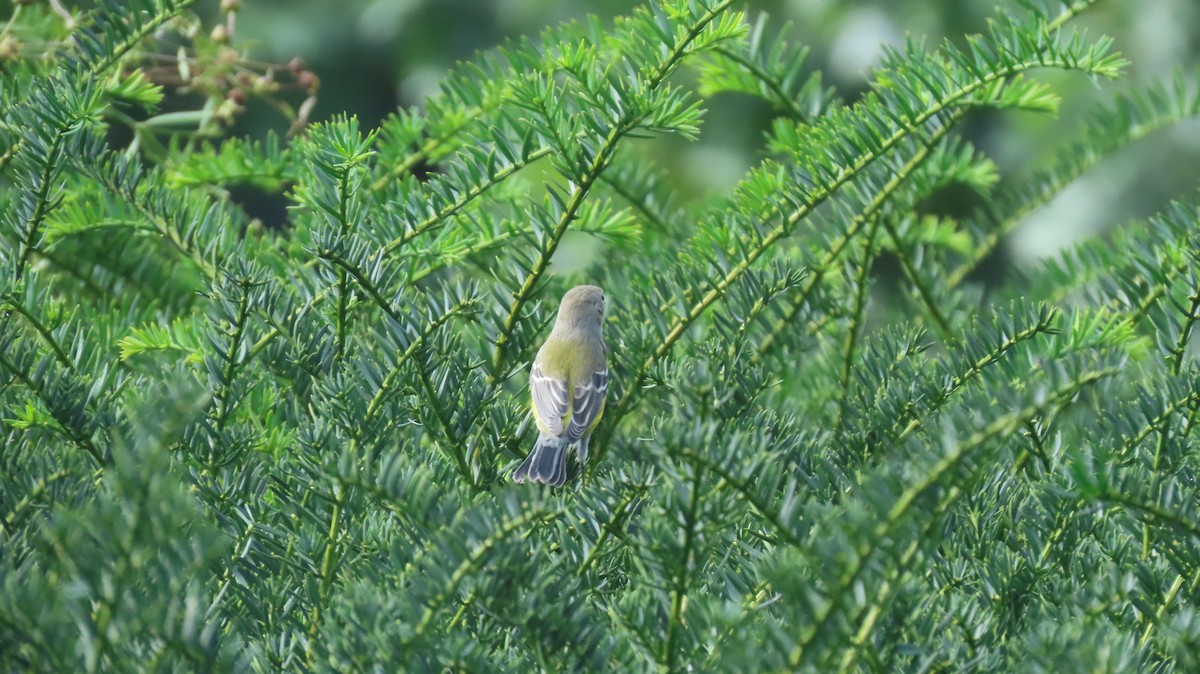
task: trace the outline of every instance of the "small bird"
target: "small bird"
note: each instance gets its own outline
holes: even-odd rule
[[[580,466],[585,465],[590,434],[602,417],[608,381],[605,347],[602,334],[605,306],[602,288],[584,284],[571,289],[563,297],[553,330],[538,352],[531,369],[530,380],[533,413],[540,432],[537,442],[528,456],[512,475],[515,482],[523,483],[526,479],[558,487],[566,481],[566,455],[569,445],[576,444]]]

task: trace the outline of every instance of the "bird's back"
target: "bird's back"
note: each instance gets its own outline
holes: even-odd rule
[[[566,334],[557,339],[548,340],[540,349],[537,361],[542,364],[543,374],[563,380],[567,383],[568,390],[573,392],[576,387],[588,384],[595,372],[605,369],[606,349],[602,341],[579,334]]]

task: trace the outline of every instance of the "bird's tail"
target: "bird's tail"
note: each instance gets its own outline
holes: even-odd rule
[[[563,438],[541,434],[532,450],[524,461],[512,474],[512,478],[515,482],[522,483],[528,480],[539,482],[555,487],[561,487],[566,481],[566,451],[569,443]]]

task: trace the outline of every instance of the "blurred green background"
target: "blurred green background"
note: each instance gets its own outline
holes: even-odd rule
[[[628,0],[243,0],[235,42],[248,46],[252,57],[283,63],[298,55],[321,77],[320,97],[312,119],[319,120],[343,111],[357,114],[370,127],[398,106],[419,106],[424,96],[437,91],[439,78],[452,64],[515,37],[537,34],[545,25],[593,14],[607,20],[639,4]],[[962,131],[998,162],[1004,176],[1016,176],[1050,159],[1054,151],[1084,120],[1089,109],[1121,87],[1183,71],[1194,80],[1200,51],[1200,3],[1195,0],[1108,0],[1076,21],[1092,35],[1108,34],[1132,63],[1126,81],[1095,83],[1077,76],[1058,76],[1067,95],[1059,121],[1034,114],[977,114]],[[990,15],[1020,6],[991,0],[891,0],[840,2],[832,0],[761,0],[744,4],[751,21],[765,11],[774,28],[789,23],[794,42],[810,49],[809,67],[818,69],[843,98],[851,102],[860,94],[884,44],[899,45],[909,36],[924,38],[929,45],[983,30]],[[1077,238],[1156,211],[1169,197],[1185,197],[1195,189],[1200,145],[1200,126],[1193,122],[1155,135],[1111,158],[1026,222],[1014,235],[1008,248],[1020,261],[1047,255]],[[658,142],[653,152],[687,194],[725,192],[760,155],[769,109],[756,100],[731,94],[710,100],[701,142]]]

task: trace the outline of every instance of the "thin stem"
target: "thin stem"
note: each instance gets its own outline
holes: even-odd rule
[[[0,527],[7,533],[11,534],[20,523],[33,504],[44,495],[50,485],[70,475],[67,470],[59,470],[37,481],[25,496],[18,501],[0,523]]]
[[[220,388],[216,397],[220,400],[220,408],[216,421],[216,427],[218,431],[224,431],[233,407],[230,399],[233,380],[237,367],[245,363],[238,360],[238,351],[245,336],[247,322],[250,309],[250,303],[247,295],[247,288],[240,280],[237,285],[242,294],[238,299],[238,313],[227,353],[225,355],[225,366],[223,370]]]
[[[608,185],[610,189],[641,213],[651,225],[659,231],[667,231],[670,227],[663,215],[651,209],[645,198],[640,198],[624,185],[607,174],[601,174],[599,179]]]
[[[316,656],[317,636],[321,621],[321,613],[334,579],[334,566],[338,556],[337,546],[345,494],[343,486],[337,484],[334,504],[327,533],[327,540],[320,569],[320,582],[318,588],[318,598],[312,609],[306,651],[306,655],[310,668],[315,664],[314,660]]]
[[[742,495],[758,514],[775,532],[775,536],[778,541],[794,547],[801,546],[803,542],[789,526],[784,521],[778,511],[772,508],[755,493],[749,483],[735,476],[719,464],[697,453],[687,449],[683,449],[678,453],[681,457],[706,469],[717,475],[720,479]]]
[[[36,246],[38,231],[45,220],[50,209],[48,199],[54,174],[58,170],[65,132],[59,132],[54,135],[38,178],[38,185],[34,195],[34,209],[24,227],[25,231],[21,251],[18,257],[14,277],[14,281],[20,281],[23,275],[29,259]]]
[[[217,271],[214,265],[204,258],[201,252],[197,250],[177,231],[165,220],[150,210],[137,195],[127,190],[119,184],[101,167],[88,163],[80,162],[76,165],[112,193],[120,196],[150,223],[154,230],[182,255],[196,265],[207,279],[216,279]]]
[[[801,110],[783,88],[780,82],[747,58],[727,48],[719,46],[714,49],[715,52],[736,63],[767,87],[772,95],[769,101],[781,110],[788,117],[797,122],[806,122],[811,117]]]
[[[897,420],[892,428],[893,442],[898,445],[903,442],[924,423],[922,418],[916,415],[921,414],[927,417],[937,410],[955,393],[980,374],[988,367],[996,362],[1015,346],[1040,334],[1051,332],[1057,313],[1046,313],[1033,325],[1007,337],[993,349],[971,365],[960,375],[953,377],[946,385],[938,396],[923,407],[912,406],[908,415]]]
[[[58,360],[69,370],[74,370],[75,366],[62,347],[54,337],[51,331],[19,301],[11,295],[3,299],[3,303],[10,307],[24,318],[35,330],[46,344],[53,352]]]
[[[604,549],[606,542],[616,536],[621,523],[627,514],[649,490],[649,485],[642,484],[635,486],[625,498],[613,509],[613,513],[609,520],[604,524],[596,541],[592,546],[587,556],[577,569],[576,576],[583,576],[599,558],[600,552]]]
[[[451,139],[483,114],[484,110],[478,106],[460,113],[462,120],[457,124],[450,126],[445,132],[438,136],[427,140],[418,151],[413,153],[390,169],[387,173],[371,184],[370,189],[377,192],[383,189],[391,181],[403,176],[429,157],[440,147]]]
[[[338,268],[336,276],[337,293],[338,297],[336,321],[336,357],[339,361],[344,355],[348,329],[348,307],[350,299],[350,292],[347,275],[344,269]],[[348,212],[350,193],[349,181],[352,167],[345,167],[339,179],[338,193],[339,199],[337,218],[339,222],[341,235],[345,236],[351,228],[349,221]]]
[[[478,185],[474,185],[460,194],[458,198],[414,225],[384,246],[383,251],[384,255],[389,255],[455,214],[496,185],[539,159],[551,154],[551,147],[543,147],[533,151],[522,161],[508,165],[490,175],[486,181]]]
[[[699,465],[693,465],[693,476],[690,487],[688,508],[684,516],[684,526],[682,546],[680,554],[681,561],[675,572],[675,582],[672,592],[670,613],[668,617],[667,634],[663,644],[663,651],[660,657],[660,670],[666,672],[674,672],[677,655],[677,638],[679,627],[682,623],[687,590],[689,584],[696,524],[700,500],[699,494],[703,472]]]
[[[1121,506],[1126,509],[1132,511],[1141,518],[1153,520],[1176,527],[1193,537],[1200,539],[1200,525],[1190,519],[1182,515],[1165,509],[1156,504],[1138,501],[1130,495],[1114,491],[1108,491],[1098,496],[1096,500]]]
[[[1184,321],[1181,327],[1175,344],[1171,350],[1171,371],[1173,375],[1177,375],[1181,372],[1186,349],[1196,322],[1200,316],[1200,287],[1195,287],[1189,300],[1190,304],[1184,316]]]
[[[858,338],[863,327],[865,309],[870,288],[869,277],[871,267],[874,260],[874,245],[881,217],[874,217],[867,233],[862,257],[857,272],[853,305],[851,310],[843,352],[843,365],[841,375],[839,396],[842,402],[838,406],[837,416],[834,425],[835,430],[841,429],[844,419],[844,415],[849,398],[849,392]]]
[[[38,397],[58,424],[60,430],[70,441],[90,455],[98,467],[103,468],[106,464],[103,454],[91,439],[76,430],[69,427],[65,420],[56,415],[48,395],[40,384],[31,378],[28,373],[19,368],[0,353],[0,366],[9,371]]]
[[[463,444],[446,413],[446,408],[437,394],[437,390],[427,371],[423,365],[418,365],[418,378],[420,382],[426,399],[429,403],[431,412],[437,422],[444,442],[438,443],[443,453],[449,455],[463,479],[472,486],[476,486],[472,476],[472,472],[465,451],[459,451]]]
[[[397,358],[394,364],[381,383],[379,388],[368,405],[360,428],[365,428],[379,410],[387,394],[393,387],[402,370],[403,366],[421,347],[432,334],[473,303],[469,300],[464,300],[454,305],[428,323],[422,333],[412,340],[408,347]]]
[[[463,580],[480,567],[493,548],[514,532],[530,530],[533,526],[547,523],[561,517],[564,513],[560,511],[547,512],[533,511],[506,521],[490,536],[475,547],[471,552],[456,568],[440,592],[426,603],[423,614],[409,637],[401,640],[407,643],[425,634],[441,606],[461,587]],[[419,568],[419,564],[423,561],[420,557],[409,564],[409,568]],[[422,557],[430,548],[426,548],[422,550]]]
[[[874,626],[882,614],[885,603],[901,585],[903,579],[911,575],[911,563],[921,549],[921,542],[941,519],[937,517],[930,517],[921,526],[919,535],[914,537],[890,568],[888,576],[877,590],[869,597],[870,607],[859,626],[858,630],[851,639],[851,644],[845,651],[839,665],[839,673],[851,672],[859,654],[863,652]],[[958,486],[949,488],[933,509],[933,513],[942,514],[962,496],[962,491]]]
[[[0,31],[0,40],[7,36],[12,28],[19,18],[22,12],[24,5],[18,2],[13,8],[10,17]]]
[[[905,276],[914,287],[944,342],[951,345],[955,344],[958,340],[949,321],[943,313],[930,287],[924,282],[917,269],[912,255],[893,222],[889,219],[885,219],[884,226],[893,242],[896,248],[898,261]]]

